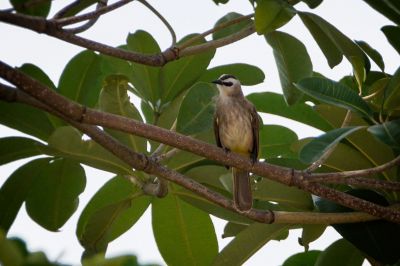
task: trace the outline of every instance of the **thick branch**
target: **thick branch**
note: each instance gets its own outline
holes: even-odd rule
[[[290,186],[295,186],[311,193],[336,202],[349,208],[361,211],[395,222],[400,222],[400,211],[381,206],[317,184],[308,182],[303,172],[287,168],[259,162],[253,164],[249,159],[234,153],[226,153],[221,149],[213,145],[173,132],[157,127],[149,125],[124,117],[101,112],[84,107],[69,100],[44,86],[18,70],[12,68],[4,63],[0,62],[0,76],[51,108],[67,117],[71,120],[115,129],[147,138],[184,150],[188,151],[215,161],[249,171]],[[185,186],[192,184],[191,181],[179,180],[185,176],[165,168],[157,168],[155,163],[147,158],[148,166],[143,167],[138,166],[137,170],[143,170],[151,174],[162,177]],[[203,188],[191,188],[190,190],[207,195]]]

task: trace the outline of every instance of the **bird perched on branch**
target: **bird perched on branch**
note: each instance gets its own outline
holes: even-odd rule
[[[251,158],[253,162],[257,161],[259,146],[259,120],[257,112],[255,108],[244,96],[241,87],[240,81],[233,75],[224,74],[214,81],[219,91],[219,95],[216,100],[216,108],[214,120],[214,131],[217,145],[225,150],[240,154],[247,157]],[[235,207],[240,211],[244,212],[250,210],[252,206],[252,197],[249,172],[236,168],[232,168],[233,178],[233,192]]]

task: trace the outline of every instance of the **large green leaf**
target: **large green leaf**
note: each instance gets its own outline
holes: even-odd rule
[[[73,127],[67,126],[58,128],[51,136],[48,141],[49,146],[55,150],[56,155],[73,159],[90,166],[111,172],[125,174],[132,173],[132,168],[108,151],[92,140],[82,140],[82,134]]]
[[[399,152],[400,150],[400,121],[399,119],[397,120],[390,121],[379,125],[375,125],[368,128],[368,131],[371,133],[378,139],[389,146],[393,149]]]
[[[386,88],[385,93],[385,99],[383,107],[390,112],[394,109],[400,110],[400,67],[399,67],[394,74],[390,80]]]
[[[364,258],[359,250],[354,247],[351,243],[344,239],[339,239],[332,244],[321,253],[315,263],[315,266],[333,266],[337,265],[352,266],[361,266],[364,260]]]
[[[305,224],[307,225],[303,225],[302,234],[300,238],[298,240],[300,245],[304,246],[305,250],[308,251],[310,243],[318,239],[325,231],[327,227],[327,225],[321,224]]]
[[[259,84],[263,82],[265,78],[263,71],[259,68],[255,66],[247,64],[239,63],[223,65],[211,68],[204,72],[204,73],[199,79],[199,81],[210,82],[217,79],[219,77],[224,74],[231,74],[240,80],[241,84],[247,86],[255,85]]]
[[[306,78],[295,84],[298,89],[311,96],[323,102],[347,109],[358,113],[367,118],[372,119],[373,114],[371,109],[365,101],[354,91],[346,86],[342,84],[328,79],[322,78],[312,77],[314,78]]]
[[[0,165],[1,165],[21,159],[30,157],[42,154],[40,147],[43,147],[43,144],[35,140],[27,138],[21,137],[6,137],[4,138],[0,138]]]
[[[76,234],[81,243],[85,248],[87,252],[96,252],[105,251],[107,244],[118,237],[132,227],[142,215],[149,205],[151,198],[144,195],[141,190],[126,179],[120,176],[116,176],[108,181],[92,198],[86,206],[79,219]]]
[[[154,236],[159,250],[167,265],[210,265],[213,259],[218,254],[218,245],[217,240],[212,222],[208,214],[196,208],[181,200],[171,192],[168,196],[162,199],[154,199],[152,206],[152,221]]]
[[[306,266],[315,265],[316,260],[317,262],[318,257],[321,253],[321,251],[317,250],[311,250],[313,251],[308,251],[300,253],[297,253],[293,255],[286,259],[282,265],[283,266]]]
[[[6,232],[8,231],[17,215],[23,203],[31,190],[32,186],[36,180],[40,178],[42,172],[49,163],[50,159],[48,158],[42,158],[30,162],[22,166],[15,171],[6,181],[3,185],[0,190],[0,227]]]
[[[294,8],[286,2],[281,0],[260,0],[262,1],[257,1],[257,5],[255,9],[255,27],[258,34],[264,34],[272,31],[284,25],[294,16],[296,12]]]
[[[199,82],[192,86],[187,93],[184,98],[182,103],[178,114],[177,121],[176,130],[181,133],[187,135],[197,134],[198,133],[212,129],[212,124],[214,113],[214,105],[213,98],[216,94],[216,90],[214,85],[210,83]]]
[[[341,62],[343,54],[352,65],[354,73],[360,87],[365,78],[365,69],[368,69],[368,62],[365,55],[358,45],[357,45],[350,39],[332,25],[320,17],[314,14],[305,12],[298,12],[299,15],[303,22],[311,33],[327,59],[330,67],[332,68]]]
[[[132,76],[130,80],[142,99],[151,102],[155,109],[155,110],[159,110],[159,106],[155,106],[159,100],[161,96],[159,76],[160,71],[160,67],[154,67],[136,63],[132,63]],[[134,33],[128,35],[127,40],[127,46],[129,50],[140,53],[145,54],[156,54],[161,52],[160,48],[153,36],[146,32],[141,30],[139,30]]]
[[[313,76],[313,69],[311,60],[304,45],[296,38],[286,33],[276,31],[265,35],[266,40],[272,47],[276,63],[278,68],[281,85],[287,103],[290,105],[294,104],[299,101],[303,94],[296,87],[292,85],[304,78]]]
[[[94,107],[98,100],[98,97],[102,86],[103,76],[100,56],[91,51],[83,51],[72,58],[65,67],[59,81],[58,90],[61,94],[73,100],[89,107]]]
[[[387,0],[383,1],[379,0],[364,0],[364,1],[377,11],[379,12],[386,17],[394,22],[399,25],[400,23],[400,6],[398,1],[396,0]]]
[[[241,265],[263,246],[271,240],[286,231],[291,227],[285,224],[269,224],[253,223],[244,230],[239,233],[218,255],[214,260],[213,264],[211,264],[215,266],[220,265]]]
[[[50,231],[56,231],[65,224],[65,223],[75,211],[78,206],[78,197],[84,190],[86,183],[86,179],[84,170],[79,164],[74,161],[66,159],[56,159],[40,169],[40,176],[35,181],[26,200],[26,210],[30,217],[40,225]]]
[[[128,84],[128,80],[124,76],[118,75],[111,75],[106,78],[103,89],[101,91],[98,103],[100,110],[110,113],[115,114],[126,117],[142,122],[142,118],[139,112],[136,108],[130,101],[129,97],[127,93]],[[142,138],[129,134],[114,130],[107,130],[108,133],[135,151],[143,153],[147,150],[146,140]]]
[[[388,25],[381,28],[382,32],[384,33],[386,37],[389,42],[398,53],[400,54],[400,41],[398,37],[400,33],[400,27],[398,26],[397,26]]]
[[[383,72],[385,68],[385,65],[382,57],[380,53],[369,45],[367,42],[363,41],[356,41],[356,42],[361,48],[376,64]]]
[[[276,202],[283,206],[288,207],[294,210],[313,210],[313,204],[312,199],[310,194],[299,189],[293,187],[289,187],[280,183],[264,178],[255,185],[255,189],[253,193],[253,197],[265,201],[269,201]]]
[[[310,142],[305,145],[301,150],[299,154],[299,157],[302,162],[310,164],[316,161],[324,154],[329,150],[333,148],[335,145],[354,132],[364,127],[346,127],[344,128],[338,128],[328,132],[314,139]]]
[[[214,32],[212,36],[214,40],[226,37],[232,34],[236,33],[245,28],[251,25],[253,22],[252,20],[248,19],[232,25],[222,29],[215,32]],[[217,27],[222,24],[227,22],[238,18],[243,17],[243,15],[235,12],[230,12],[218,20],[214,26],[215,27]]]
[[[23,14],[35,16],[46,17],[49,13],[51,6],[51,0],[36,1],[32,0],[10,0],[11,3],[15,10]]]
[[[205,52],[195,55],[184,57],[178,60],[171,62],[166,65],[161,69],[160,76],[162,92],[162,102],[167,103],[171,101],[177,97],[180,93],[186,90],[192,86],[195,82],[204,72],[207,68],[211,60],[214,56],[215,50],[211,49]],[[196,36],[196,34],[186,36],[178,43],[182,43]],[[193,44],[193,45],[205,43],[207,41],[203,38],[198,41]]]
[[[264,92],[262,93],[254,93],[247,96],[248,99],[255,105],[257,110],[261,112],[272,114],[288,118],[301,123],[306,124],[323,131],[329,131],[333,127],[310,106],[304,103],[298,103],[293,105],[289,107],[285,102],[283,95],[271,92]]]
[[[259,146],[260,154],[259,158],[274,158],[278,157],[291,158],[297,157],[297,155],[292,152],[290,148],[291,144],[298,139],[296,133],[289,129],[285,127],[277,125],[263,125],[260,130],[259,136],[260,136]]]

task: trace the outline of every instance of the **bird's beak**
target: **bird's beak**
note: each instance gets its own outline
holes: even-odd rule
[[[219,80],[216,80],[212,81],[212,83],[221,85],[224,83],[222,81],[218,79]]]

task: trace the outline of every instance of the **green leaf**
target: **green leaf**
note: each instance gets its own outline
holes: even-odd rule
[[[313,76],[313,69],[311,60],[304,45],[296,38],[286,33],[276,31],[265,35],[266,40],[272,47],[276,63],[278,68],[281,85],[287,103],[291,105],[299,101],[303,95],[293,84],[304,78]]]
[[[65,223],[75,211],[78,206],[78,196],[84,191],[86,180],[84,169],[77,163],[73,161],[65,159],[57,159],[41,168],[40,175],[35,181],[26,200],[26,208],[27,212],[32,219],[40,225],[50,231],[56,231],[65,224]]]
[[[93,52],[86,50],[73,57],[68,63],[64,69],[59,81],[58,92],[70,99],[89,107],[94,107],[97,102],[100,91],[102,86],[103,76],[100,56]]]
[[[289,187],[277,182],[264,178],[255,185],[255,190],[253,193],[253,197],[260,200],[276,202],[283,206],[289,207],[294,210],[311,210],[314,208],[311,196],[310,194],[299,189],[293,187]]]
[[[101,91],[98,103],[100,110],[110,113],[126,117],[142,122],[142,118],[139,112],[136,108],[130,101],[129,97],[127,93],[128,84],[128,80],[124,76],[118,75],[111,75],[106,78],[103,89]],[[142,138],[126,133],[114,130],[107,130],[108,133],[135,151],[140,153],[146,152],[147,147],[146,140]]]
[[[357,45],[350,39],[332,25],[320,17],[314,14],[305,12],[298,12],[299,15],[303,22],[311,33],[321,49],[328,61],[329,66],[332,68],[341,62],[343,54],[352,65],[355,77],[356,77],[360,87],[365,78],[365,68],[366,70],[369,63],[365,55],[358,45]]]
[[[373,115],[372,111],[368,105],[357,93],[346,86],[334,81],[328,79],[322,78],[306,78],[295,84],[298,89],[311,96],[323,102],[347,109],[356,112],[369,119],[373,119]]]
[[[309,248],[309,244],[314,241],[318,239],[325,231],[327,227],[327,225],[321,224],[316,224],[310,225],[312,224],[305,224],[307,225],[303,225],[302,235],[301,236],[298,240],[299,240],[299,244],[305,247],[305,251],[307,252]]]
[[[31,190],[32,186],[36,180],[36,179],[40,178],[42,172],[48,164],[50,160],[49,158],[42,158],[30,162],[24,165],[19,168],[9,177],[3,185],[0,190],[0,226],[6,233],[13,223],[23,203]]]
[[[83,266],[159,266],[155,264],[145,264],[139,263],[137,257],[133,255],[124,255],[110,258],[106,258],[105,259],[104,254],[99,254],[89,258],[85,258],[82,263]]]
[[[133,172],[130,166],[121,160],[92,140],[83,140],[80,132],[74,128],[69,126],[58,128],[51,136],[48,141],[49,147],[56,150],[55,155],[73,159],[90,166],[114,173],[128,174]]]
[[[308,8],[311,8],[313,9],[319,6],[322,2],[324,0],[300,0],[305,3],[310,7]]]
[[[264,34],[272,31],[286,24],[296,13],[295,9],[290,5],[286,2],[281,0],[259,0],[255,9],[255,27],[258,34]]]
[[[136,63],[132,63],[132,75],[130,79],[135,89],[138,93],[138,96],[144,100],[151,102],[153,106],[156,106],[157,101],[161,98],[160,80],[159,79],[160,67],[154,67]],[[127,46],[129,50],[139,53],[144,54],[156,54],[161,52],[160,48],[153,36],[146,32],[141,30],[139,30],[134,33],[128,35],[127,40]],[[154,110],[158,110],[157,108]]]
[[[27,15],[45,17],[48,15],[51,7],[51,0],[38,1],[32,0],[10,0],[11,3],[15,10],[20,13]]]
[[[208,69],[199,79],[199,81],[210,82],[216,79],[222,75],[228,73],[233,75],[239,79],[242,85],[249,86],[260,84],[264,81],[265,77],[264,73],[261,69],[253,65],[238,63],[233,64],[223,65]]]
[[[387,25],[387,26],[382,27],[381,30],[384,34],[389,42],[396,51],[400,54],[400,41],[398,37],[400,34],[400,27],[398,26]]]
[[[18,69],[26,74],[30,76],[44,85],[54,90],[56,90],[56,87],[52,81],[46,73],[41,69],[35,65],[29,63],[25,63],[20,67]]]
[[[222,3],[220,4],[224,4],[228,3],[229,0],[213,0],[214,3],[218,5],[218,4]]]
[[[105,251],[107,244],[115,239],[125,232],[135,224],[146,210],[150,203],[151,198],[144,195],[141,190],[126,179],[120,176],[116,176],[108,181],[92,198],[83,210],[78,222],[76,234],[81,243],[88,252],[96,252]]]
[[[238,32],[254,23],[253,22],[250,18],[248,19],[240,22],[227,27],[217,31],[212,34],[212,36],[214,40],[226,37],[233,34]],[[243,15],[235,12],[230,12],[218,20],[214,26],[214,28],[217,27],[222,24],[227,22],[238,18],[243,17]],[[231,72],[226,72],[229,73]]]
[[[6,234],[1,229],[0,231],[0,261],[1,265],[8,266],[20,265],[24,265],[25,258],[25,254],[19,249],[18,244],[14,241],[6,238]]]
[[[356,42],[361,48],[376,64],[382,71],[383,72],[384,72],[385,66],[383,59],[380,53],[369,45],[369,44],[364,41],[356,41]]]
[[[187,135],[197,134],[198,133],[209,130],[211,129],[213,124],[214,108],[214,103],[212,99],[216,94],[216,90],[214,85],[210,83],[199,82],[192,86],[188,91],[184,98],[179,111],[177,119],[176,131],[181,133]]]
[[[262,112],[276,115],[291,119],[298,122],[305,124],[324,131],[332,130],[332,126],[310,106],[304,103],[298,103],[293,105],[289,107],[285,102],[283,95],[271,92],[264,92],[262,93],[253,93],[247,96],[248,100],[250,100],[256,107],[259,112]]]
[[[368,131],[371,133],[378,139],[389,146],[393,149],[397,151],[400,151],[400,119],[391,121],[378,125],[375,125],[368,128]]]
[[[224,230],[224,231],[221,237],[223,238],[232,237],[236,236],[238,234],[248,227],[248,225],[231,222],[229,222],[225,225]]]
[[[167,103],[171,101],[177,97],[180,93],[190,88],[196,81],[204,72],[207,68],[209,64],[215,53],[215,49],[212,49],[205,52],[195,55],[184,57],[177,60],[169,63],[162,67],[160,74],[161,85],[162,91],[162,102]],[[182,43],[196,36],[196,34],[186,36],[178,43]],[[192,45],[202,44],[207,41],[203,38]]]
[[[193,207],[180,199],[172,193],[169,193],[168,196],[162,199],[154,199],[152,206],[152,221],[154,236],[160,252],[163,258],[168,265],[210,265],[213,259],[218,254],[218,245],[217,240],[212,222],[208,214]]]
[[[364,1],[377,11],[379,12],[386,17],[394,22],[398,25],[400,24],[400,6],[398,1],[396,0],[387,0],[383,1],[377,0],[364,0]]]
[[[62,14],[61,18],[64,17],[74,16],[83,10],[99,2],[97,1],[99,0],[80,0],[78,1],[73,3],[73,4],[66,12]]]
[[[319,256],[314,266],[332,266],[336,265],[353,266],[361,266],[364,260],[364,258],[358,249],[357,249],[350,243],[344,239],[339,239],[332,244],[323,251]]]
[[[315,265],[316,260],[317,262],[318,257],[321,253],[321,251],[317,250],[311,250],[313,251],[308,251],[300,253],[297,253],[293,255],[286,259],[282,265],[283,266],[306,266]]]
[[[390,80],[385,90],[385,99],[383,107],[385,109],[391,111],[394,109],[400,109],[400,67],[399,67],[394,74]]]
[[[0,165],[6,164],[17,160],[34,156],[42,154],[40,147],[45,146],[37,141],[32,139],[21,137],[6,137],[4,138],[0,138]]]
[[[99,55],[100,58],[102,69],[103,74],[104,72],[104,76],[113,75],[122,75],[129,79],[132,84],[134,83],[132,76],[133,76],[132,72],[133,72],[131,64],[129,61],[114,57],[102,54]],[[128,50],[128,46],[126,45],[119,45],[121,46],[116,47],[124,50]],[[135,89],[132,90],[137,94]],[[132,89],[132,87],[129,88]]]
[[[259,142],[260,158],[271,158],[282,157],[286,158],[297,157],[291,150],[290,147],[291,143],[298,140],[296,133],[289,129],[285,127],[277,125],[263,125],[260,130],[260,138]]]
[[[300,152],[299,155],[300,160],[305,163],[310,164],[316,161],[324,154],[338,143],[348,136],[354,132],[364,127],[346,127],[344,128],[338,128],[328,132],[314,139],[303,147]]]
[[[214,260],[212,266],[227,265],[241,265],[247,260],[258,250],[272,239],[286,231],[291,227],[285,224],[269,224],[253,223],[244,230],[239,233],[218,255]]]
[[[400,228],[399,224],[393,223],[383,220],[376,220],[378,221],[373,221],[349,224],[337,224],[333,225],[336,231],[365,254],[382,263],[391,265],[397,262],[400,258],[400,248],[397,242],[400,236]],[[380,194],[374,191],[362,189],[353,189],[345,192],[351,195],[382,206],[389,206],[388,201]],[[348,208],[326,200],[318,197],[315,203],[322,212],[350,212],[354,210]]]

